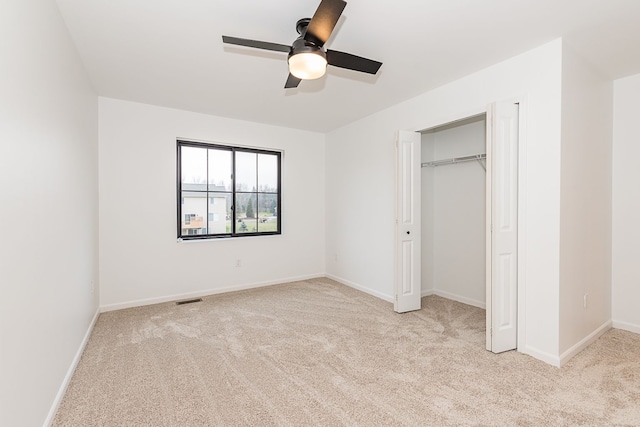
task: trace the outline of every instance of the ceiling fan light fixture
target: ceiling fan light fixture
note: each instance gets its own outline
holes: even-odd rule
[[[288,60],[289,70],[292,75],[303,80],[310,80],[320,78],[326,73],[327,63],[327,57],[316,52],[302,52],[290,56]]]

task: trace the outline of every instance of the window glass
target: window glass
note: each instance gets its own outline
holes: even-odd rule
[[[209,204],[209,213],[208,234],[222,234],[231,233],[232,197],[232,193],[210,193],[210,201],[214,199],[214,202]]]
[[[199,192],[183,191],[181,196],[184,200],[184,204],[181,204],[182,210],[182,228],[181,226],[182,234],[193,235],[203,234],[202,228],[206,226],[205,219],[207,216],[207,202],[206,193]]]
[[[194,147],[182,147],[181,152],[181,172],[183,185],[186,184],[206,184],[207,180],[207,150],[202,148]]]
[[[208,149],[208,182],[210,191],[231,191],[232,171],[232,151],[215,149]]]
[[[277,194],[267,194],[259,193],[257,196],[257,204],[259,213],[258,216],[258,232],[268,232],[277,230],[278,223],[277,221],[278,217]]]
[[[267,154],[258,154],[258,191],[263,192],[278,192],[278,156]]]
[[[236,191],[256,191],[257,177],[257,154],[248,152],[237,152],[236,155],[235,174],[236,184]]]

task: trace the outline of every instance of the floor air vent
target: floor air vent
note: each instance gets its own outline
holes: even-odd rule
[[[203,301],[202,298],[194,298],[196,299],[192,299],[186,300],[178,301],[174,304],[179,305],[190,304],[192,303],[201,302]]]

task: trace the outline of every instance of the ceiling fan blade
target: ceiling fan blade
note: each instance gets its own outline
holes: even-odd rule
[[[321,47],[326,43],[330,36],[347,3],[342,0],[322,0],[311,20],[307,27],[306,33],[304,37],[306,40],[311,41]]]
[[[328,64],[338,67],[357,71],[372,74],[376,74],[383,63],[380,62],[339,51],[327,50],[326,53]]]
[[[292,88],[296,88],[299,84],[301,81],[302,80],[296,77],[291,74],[289,74],[288,78],[285,84],[285,89]]]
[[[285,52],[289,53],[291,49],[291,46],[274,43],[253,40],[226,36],[222,36],[223,43],[244,46],[267,50]]]

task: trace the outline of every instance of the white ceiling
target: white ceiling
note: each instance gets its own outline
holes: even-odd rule
[[[222,44],[222,34],[289,45],[297,36],[295,24],[298,19],[312,16],[320,0],[56,0],[97,92],[103,96],[276,125],[326,132],[468,74],[562,36],[570,46],[612,79],[640,73],[640,0],[349,0],[341,18],[325,47],[381,61],[383,65],[377,76],[331,67],[324,79],[303,81],[297,89],[283,89],[288,73],[285,53],[266,51]]]

